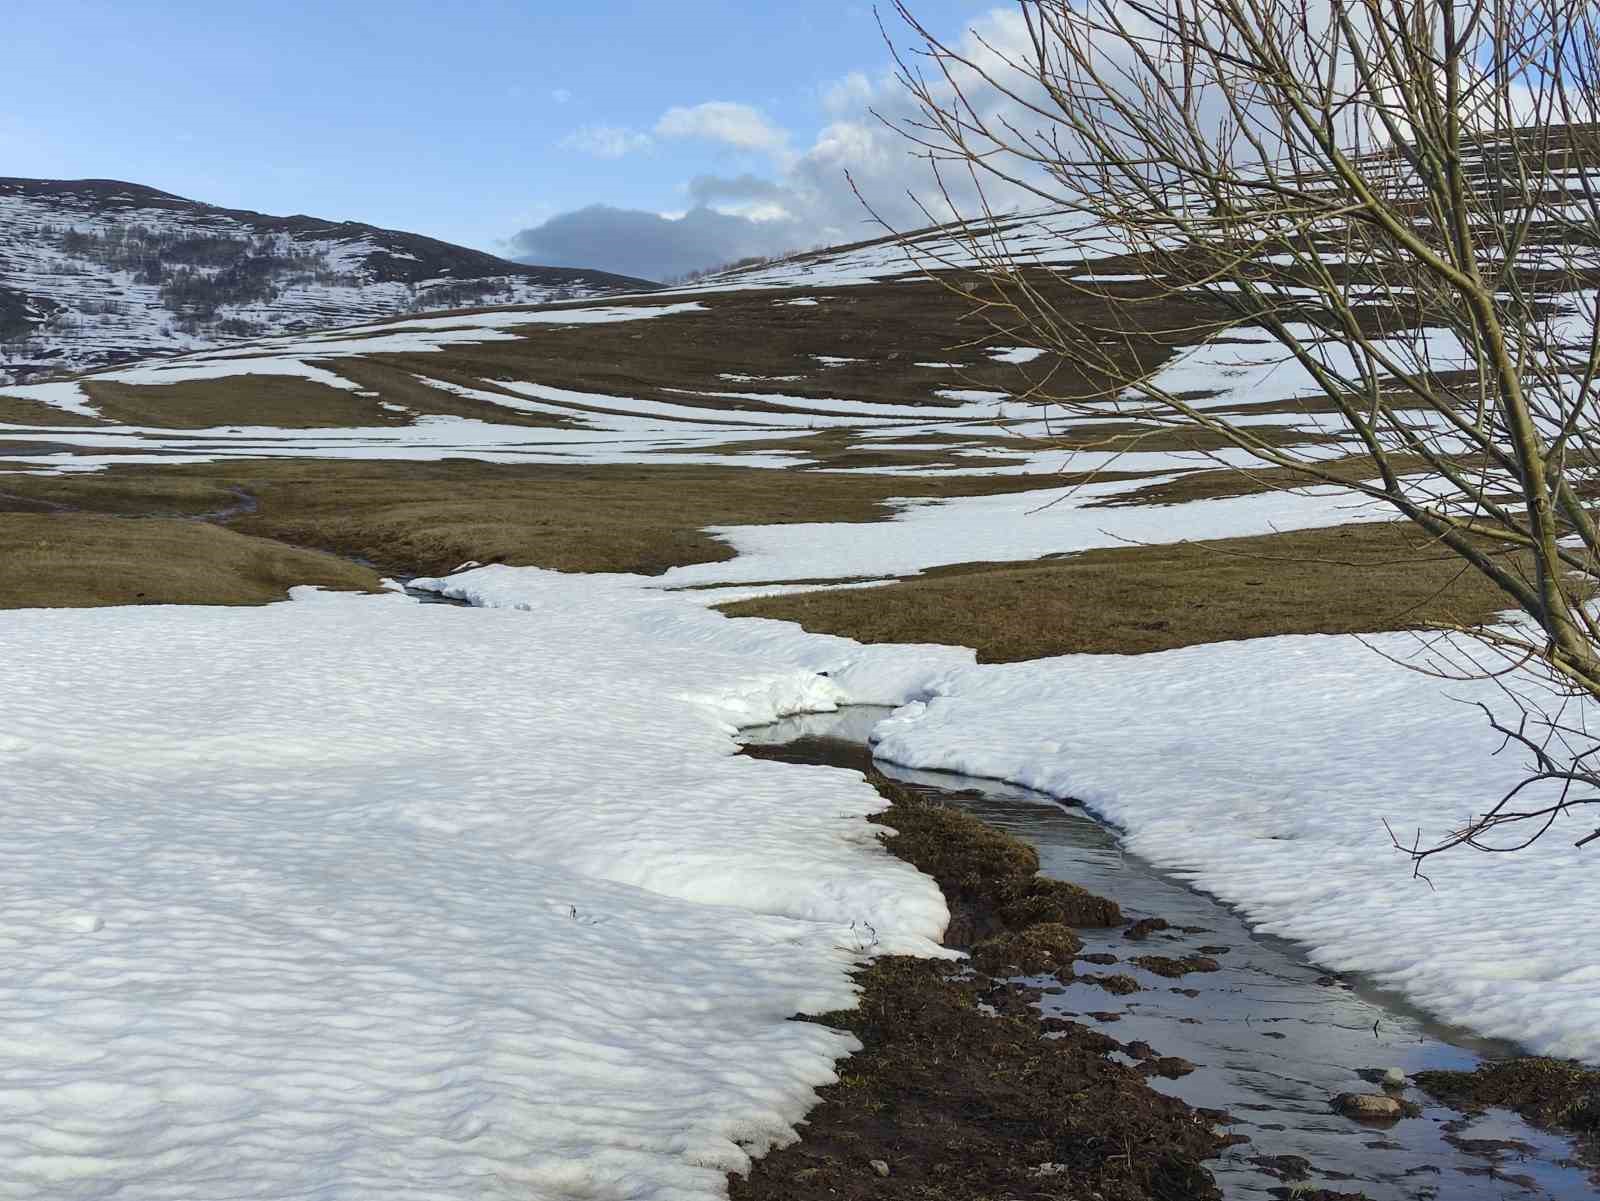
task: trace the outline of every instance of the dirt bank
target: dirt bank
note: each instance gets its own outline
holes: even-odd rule
[[[1149,1087],[1146,1066],[1128,1067],[1110,1057],[1122,1044],[1073,1021],[1040,1019],[1034,989],[1004,978],[1026,972],[1071,977],[1079,943],[1073,928],[1121,923],[1116,904],[1066,883],[1039,878],[1037,855],[1028,844],[874,774],[869,777],[893,805],[875,820],[892,830],[885,847],[938,880],[954,914],[946,944],[973,953],[967,962],[882,958],[860,973],[861,1006],[812,1019],[857,1035],[864,1049],[840,1065],[840,1083],[824,1088],[797,1144],[759,1160],[749,1178],[729,1180],[734,1201],[800,1201],[844,1197],[918,1198],[922,1201],[964,1201],[1009,1196],[1101,1197],[1106,1201],[1204,1201],[1222,1196],[1203,1163],[1232,1141],[1214,1129],[1222,1115],[1190,1107]],[[753,748],[751,753],[782,759],[790,748]]]

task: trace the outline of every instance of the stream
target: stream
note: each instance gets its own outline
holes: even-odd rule
[[[1115,832],[1078,809],[1008,784],[872,764],[888,777],[965,809],[1036,847],[1044,875],[1069,880],[1117,901],[1128,918],[1164,917],[1172,927],[1135,943],[1121,930],[1080,930],[1085,954],[1111,954],[1120,962],[1103,968],[1080,964],[1081,972],[1125,973],[1138,980],[1142,990],[1122,997],[1080,980],[1047,989],[1043,1012],[1089,1024],[1126,1044],[1145,1041],[1160,1055],[1189,1059],[1198,1069],[1180,1080],[1151,1079],[1152,1086],[1197,1106],[1225,1110],[1234,1118],[1226,1131],[1250,1138],[1208,1165],[1228,1199],[1290,1197],[1314,1188],[1363,1194],[1375,1201],[1482,1201],[1590,1198],[1600,1194],[1591,1171],[1575,1161],[1571,1144],[1500,1110],[1474,1118],[1439,1104],[1413,1087],[1403,1093],[1422,1115],[1383,1125],[1359,1123],[1331,1111],[1330,1099],[1339,1093],[1381,1091],[1358,1074],[1364,1070],[1471,1069],[1484,1060],[1517,1055],[1519,1049],[1436,1023],[1357,976],[1329,974],[1308,963],[1296,944],[1253,933],[1234,911],[1123,851]],[[800,717],[742,733],[745,745],[777,749],[784,760],[863,769],[869,764],[868,735],[889,709],[856,706],[833,714]],[[1144,955],[1213,957],[1221,970],[1164,979],[1128,961]]]

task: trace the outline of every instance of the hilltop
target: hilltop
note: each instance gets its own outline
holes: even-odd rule
[[[481,305],[537,303],[654,287],[647,281],[581,269],[530,266],[420,235],[300,215],[283,217],[217,207],[140,185],[110,180],[67,181],[0,178],[0,383],[22,382],[149,357],[217,348],[246,338],[293,333],[414,312]]]

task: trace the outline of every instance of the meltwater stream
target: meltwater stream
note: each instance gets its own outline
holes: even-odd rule
[[[1199,1070],[1174,1082],[1153,1078],[1152,1085],[1195,1105],[1225,1110],[1235,1119],[1228,1131],[1250,1138],[1209,1165],[1228,1199],[1287,1197],[1318,1188],[1366,1196],[1374,1201],[1487,1201],[1586,1198],[1600,1195],[1590,1171],[1574,1161],[1570,1145],[1503,1112],[1469,1118],[1408,1087],[1404,1096],[1422,1107],[1421,1116],[1382,1126],[1363,1125],[1332,1112],[1329,1100],[1339,1093],[1379,1091],[1359,1074],[1363,1069],[1470,1069],[1484,1059],[1512,1055],[1517,1049],[1436,1024],[1354,977],[1330,975],[1308,964],[1292,943],[1253,934],[1233,911],[1122,851],[1114,832],[1081,812],[1026,789],[942,773],[914,772],[878,763],[883,774],[949,801],[1034,845],[1046,875],[1072,881],[1118,901],[1128,918],[1161,917],[1172,927],[1139,943],[1126,940],[1122,929],[1080,931],[1086,954],[1115,954],[1117,964],[1091,970],[1132,975],[1142,990],[1120,998],[1090,983],[1074,982],[1044,998],[1045,1011],[1096,1026],[1125,1044],[1146,1041],[1160,1055],[1189,1059]],[[860,707],[744,731],[746,745],[780,748],[785,759],[864,769],[868,733],[890,710]],[[1129,962],[1143,954],[1214,957],[1222,970],[1168,980]]]

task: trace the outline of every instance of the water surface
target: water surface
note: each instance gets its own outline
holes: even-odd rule
[[[1225,1110],[1234,1118],[1227,1130],[1250,1138],[1210,1165],[1227,1198],[1240,1200],[1287,1195],[1296,1186],[1365,1194],[1374,1201],[1484,1201],[1589,1198],[1600,1194],[1566,1140],[1535,1130],[1509,1112],[1469,1118],[1408,1087],[1400,1095],[1422,1107],[1421,1116],[1385,1125],[1363,1125],[1332,1112],[1329,1100],[1339,1093],[1381,1091],[1359,1074],[1364,1070],[1471,1069],[1484,1059],[1515,1055],[1519,1049],[1438,1024],[1358,977],[1330,974],[1310,964],[1295,944],[1253,933],[1233,911],[1122,850],[1115,832],[1077,809],[1013,785],[940,773],[915,772],[880,763],[883,774],[962,807],[1034,845],[1047,876],[1070,880],[1118,901],[1128,918],[1163,917],[1172,927],[1135,943],[1120,930],[1081,930],[1086,954],[1115,954],[1117,964],[1079,964],[1079,974],[1124,973],[1139,981],[1142,990],[1121,997],[1080,979],[1043,998],[1044,1010],[1102,1029],[1125,1044],[1144,1041],[1159,1055],[1182,1057],[1197,1069],[1179,1080],[1153,1079],[1153,1086],[1195,1105]],[[749,745],[791,745],[806,761],[861,768],[870,729],[890,710],[856,706],[836,714],[802,717],[743,733]],[[1212,957],[1221,970],[1168,979],[1130,963],[1137,955]]]

